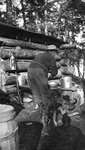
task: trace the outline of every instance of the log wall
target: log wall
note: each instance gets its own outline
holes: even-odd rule
[[[0,58],[1,58],[0,63],[1,69],[0,69],[2,73],[0,73],[0,75],[3,74],[3,77],[5,73],[5,84],[1,78],[0,88],[1,87],[2,89],[2,85],[4,85],[4,89],[9,93],[14,93],[18,90],[16,90],[17,84],[16,85],[18,77],[20,79],[22,75],[23,77],[22,82],[24,85],[25,81],[25,74],[27,77],[27,71],[29,67],[30,62],[34,59],[37,54],[42,53],[46,51],[50,51],[51,52],[55,55],[57,67],[60,68],[61,64],[61,58],[63,55],[61,50],[61,55],[59,47],[64,43],[62,40],[47,36],[40,34],[30,32],[7,25],[4,24],[0,22]],[[15,58],[16,62],[17,70],[12,70],[10,66],[10,60],[11,54],[13,54]],[[60,79],[60,76],[56,76],[56,79]],[[48,78],[50,79],[48,80],[54,80],[52,79]],[[23,88],[25,91],[24,87]],[[26,90],[28,90],[27,88]]]
[[[13,89],[15,94],[16,89],[15,91],[15,89],[16,79],[14,83],[14,77],[15,74],[16,78],[24,73],[28,74],[27,73],[27,71],[29,67],[30,63],[35,57],[37,54],[42,53],[46,51],[50,51],[50,52],[54,53],[56,60],[57,67],[60,68],[60,60],[62,63],[61,58],[61,56],[59,56],[59,49],[56,48],[56,49],[50,49],[50,47],[53,48],[53,46],[55,47],[55,45],[51,45],[48,46],[44,45],[44,49],[42,49],[43,45],[37,44],[37,49],[36,49],[32,47],[20,47],[20,45],[18,45],[19,41],[18,40],[17,44],[14,44],[13,46],[10,44],[9,43],[11,43],[11,40],[7,40],[10,42],[8,43],[6,40],[5,43],[6,43],[5,46],[1,46],[0,49],[0,57],[3,61],[2,60],[1,64],[3,67],[4,72],[7,74],[9,74],[6,80],[6,86],[5,86],[8,93],[9,91],[13,93]],[[11,54],[12,52],[14,56],[16,61],[17,70],[12,70],[10,66],[10,60]],[[10,76],[13,76],[13,78],[10,79]],[[56,77],[56,79],[58,79],[61,77]],[[10,80],[10,82],[7,81]],[[8,89],[7,87],[8,85]]]

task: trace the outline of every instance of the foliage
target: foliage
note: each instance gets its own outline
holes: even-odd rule
[[[76,0],[73,3],[73,0],[40,0],[42,1],[36,0],[17,0],[19,1],[13,0],[4,0],[4,2],[0,4],[3,6],[6,5],[6,7],[5,11],[1,11],[1,21],[7,22],[10,24],[16,25],[21,27],[27,30],[31,29],[36,32],[40,32],[42,33],[46,31],[46,33],[46,34],[55,36],[56,37],[63,38],[65,35],[66,39],[64,40],[68,39],[69,35],[70,34],[65,31],[72,31],[72,36],[71,41],[73,38],[73,34],[77,32],[79,32],[79,24],[81,24],[82,20],[80,15],[75,9],[77,6],[75,6]],[[20,24],[20,20],[21,20],[22,24]],[[45,29],[46,27],[46,30]]]

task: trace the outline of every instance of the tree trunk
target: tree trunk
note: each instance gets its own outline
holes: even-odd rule
[[[83,91],[84,97],[84,104],[83,104],[80,106],[81,110],[81,112],[85,112],[85,82],[80,83],[82,84]]]
[[[17,24],[15,22],[15,15],[14,17],[13,13],[12,0],[6,0],[6,6],[7,12],[6,10],[7,16],[7,23],[13,25]]]
[[[47,10],[44,11],[45,19],[44,23],[45,25],[45,35],[48,35],[48,27],[47,23],[48,25],[47,18]],[[47,5],[47,1],[49,0],[45,0],[45,5]]]
[[[23,2],[23,0],[21,0],[22,9],[22,13],[24,24],[24,29],[26,30],[27,29],[26,22],[25,14],[25,10]]]
[[[82,86],[84,94],[84,102],[85,100],[85,81],[82,81]]]
[[[38,20],[39,20],[37,11],[36,13],[36,17],[35,21],[38,34],[39,33],[41,33],[41,31]]]

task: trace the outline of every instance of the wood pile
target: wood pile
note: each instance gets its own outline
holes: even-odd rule
[[[48,45],[36,43],[30,42],[26,42],[18,40],[12,39],[2,38],[1,36],[0,41],[3,41],[4,45],[0,47],[0,58],[3,60],[1,64],[2,64],[4,72],[8,75],[7,76],[5,86],[6,92],[9,93],[16,93],[17,91],[17,83],[18,79],[22,80],[23,81],[19,81],[22,82],[20,86],[18,84],[20,91],[25,90],[27,91],[28,90],[30,94],[31,90],[28,88],[23,88],[29,83],[26,83],[27,71],[31,62],[35,57],[37,54],[42,53],[46,51],[49,51],[55,55],[57,68],[59,69],[64,62],[60,61],[62,60],[63,52],[61,51],[60,53],[59,48],[56,48],[56,46],[52,44],[53,45]],[[16,69],[14,70],[11,69],[10,62],[11,54],[13,54],[16,62]],[[50,79],[49,77],[49,80],[56,80],[60,80],[61,76],[62,75],[58,75],[54,78],[56,79]],[[23,77],[20,79],[21,75]],[[23,76],[24,73],[24,78]]]
[[[48,44],[48,45],[44,43],[43,44],[39,43],[35,43],[30,41],[27,42],[27,41],[12,39],[7,38],[3,37],[0,37],[0,40],[3,44],[4,45],[0,47],[0,57],[3,61],[1,63],[2,66],[4,71],[7,75],[5,87],[7,92],[10,93],[16,93],[17,89],[17,83],[18,79],[22,80],[20,86],[18,84],[20,91],[21,89],[25,90],[24,86],[26,86],[28,84],[25,78],[27,78],[27,71],[31,62],[35,57],[37,54],[42,53],[46,51],[50,52],[55,55],[56,61],[56,65],[59,71],[58,70],[58,75],[56,75],[56,77],[52,79],[53,78],[49,78],[49,82],[51,80],[55,80],[59,81],[60,80],[62,76],[62,72],[67,69],[67,64],[65,63],[63,55],[64,53],[64,49],[68,49],[69,45],[67,44],[62,44],[60,49],[53,44]],[[16,69],[11,69],[10,62],[11,55],[12,53],[15,59],[16,65]],[[29,88],[26,87],[26,91],[29,90],[30,92]],[[70,44],[70,47],[75,47],[75,45],[71,46]],[[23,77],[20,79],[21,75]],[[24,73],[24,78],[23,76]]]
[[[26,93],[25,96],[28,92],[30,96],[31,92],[32,92],[29,86],[28,86],[29,84],[27,80],[27,71],[29,68],[30,62],[34,59],[37,54],[42,53],[46,51],[50,51],[55,56],[56,60],[56,64],[58,69],[58,73],[55,78],[50,78],[49,76],[49,81],[55,81],[55,79],[58,84],[63,75],[62,74],[67,67],[67,65],[64,60],[64,56],[63,55],[65,50],[70,48],[74,48],[76,46],[74,45],[70,45],[66,44],[58,39],[56,39],[37,34],[23,31],[18,29],[3,25],[2,26],[0,22],[0,45],[1,43],[0,52],[0,57],[2,60],[0,63],[3,69],[2,69],[6,74],[6,76],[5,89],[8,94],[11,95],[12,103],[14,102],[16,98],[19,102],[19,105],[23,96],[22,92],[23,93]],[[10,61],[11,57],[12,53],[15,59],[16,67],[17,68],[13,69],[11,68]],[[1,84],[0,84],[1,86],[3,85]],[[18,97],[18,98],[16,97],[17,95]],[[3,27],[3,31],[2,29]]]
[[[37,54],[42,53],[46,51],[50,51],[53,55],[54,54],[56,61],[56,65],[58,69],[58,73],[55,78],[50,78],[49,76],[49,81],[56,81],[56,84],[59,85],[59,82],[64,75],[70,75],[69,74],[67,68],[67,64],[66,64],[63,56],[64,52],[64,50],[62,49],[67,48],[68,50],[68,46],[67,45],[63,45],[61,49],[61,50],[54,45],[49,45],[27,42],[25,42],[17,40],[4,38],[0,38],[1,41],[4,41],[4,45],[0,47],[0,56],[3,61],[2,62],[3,69],[4,71],[7,75],[5,86],[6,91],[10,96],[11,94],[12,101],[14,101],[14,98],[17,94],[18,98],[17,99],[19,102],[20,103],[22,102],[22,98],[28,93],[28,95],[32,94],[32,92],[29,85],[27,78],[27,71],[31,62],[35,57]],[[17,68],[12,70],[11,66],[10,65],[10,61],[11,55],[12,53],[15,59],[16,67]],[[67,70],[67,73],[66,74],[63,72],[66,72]],[[62,91],[66,90],[63,88],[62,88],[63,89]],[[25,93],[25,94],[21,94],[24,93]]]

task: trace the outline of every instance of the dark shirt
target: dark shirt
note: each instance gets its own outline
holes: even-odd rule
[[[48,136],[44,136],[40,141],[40,142],[39,146],[40,145],[38,150],[84,150],[85,148],[84,139],[85,141],[85,136],[83,136],[80,129],[72,126],[68,126],[70,127],[57,127],[49,131],[49,135]]]

